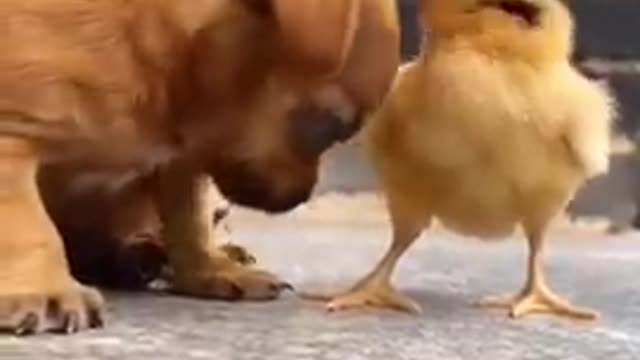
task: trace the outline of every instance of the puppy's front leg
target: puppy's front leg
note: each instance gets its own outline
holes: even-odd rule
[[[48,331],[71,333],[87,328],[102,326],[102,297],[96,290],[81,285],[70,274],[62,242],[42,203],[36,183],[36,173],[39,163],[38,149],[30,142],[14,138],[0,137],[0,330],[8,330],[20,335]]]
[[[178,160],[158,171],[155,192],[156,200],[163,226],[163,240],[166,245],[169,261],[174,273],[173,288],[177,293],[198,297],[232,300],[248,299],[255,300],[267,300],[277,298],[281,291],[288,286],[271,273],[246,266],[229,257],[222,245],[216,242],[213,224],[214,201],[212,197],[213,185],[209,177],[199,173],[188,161]]]

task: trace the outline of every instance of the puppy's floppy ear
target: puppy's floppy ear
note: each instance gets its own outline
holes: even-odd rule
[[[354,41],[355,34],[359,25],[361,4],[362,0],[271,0],[272,10],[278,24],[281,42],[287,61],[291,61],[292,65],[299,66],[313,75],[331,75],[339,71],[344,64]]]
[[[396,0],[369,0],[362,4],[359,27],[351,50],[339,79],[353,100],[363,109],[369,110],[378,106],[388,91],[391,85],[401,61],[400,53],[400,28]]]

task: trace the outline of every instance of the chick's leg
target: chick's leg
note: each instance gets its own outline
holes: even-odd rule
[[[327,306],[328,311],[335,311],[355,308],[374,307],[388,308],[411,313],[421,313],[421,307],[405,295],[399,292],[391,283],[391,276],[398,262],[401,257],[416,239],[421,230],[398,221],[394,221],[393,239],[391,247],[382,259],[370,273],[360,281],[346,293],[338,296],[331,300]]]
[[[548,287],[544,270],[543,257],[545,241],[543,230],[534,230],[532,231],[527,231],[529,250],[527,274],[527,281],[522,291],[518,294],[514,296],[504,296],[488,297],[480,301],[477,305],[485,307],[502,307],[509,308],[511,317],[516,318],[535,313],[546,313],[574,319],[587,320],[597,319],[598,313],[593,310],[576,306],[555,293]]]

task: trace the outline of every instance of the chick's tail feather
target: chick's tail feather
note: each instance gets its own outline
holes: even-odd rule
[[[597,176],[606,173],[609,168],[609,158],[611,150],[611,142],[613,126],[613,122],[616,118],[616,104],[608,89],[602,84],[591,83],[584,90],[580,98],[580,103],[573,107],[575,112],[570,114],[564,136],[564,140],[578,163],[588,178]]]

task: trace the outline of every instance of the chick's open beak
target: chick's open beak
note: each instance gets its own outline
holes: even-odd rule
[[[538,25],[541,11],[541,5],[539,0],[482,0],[480,3],[481,6],[493,7],[505,12],[510,15],[523,20],[527,24],[531,26]]]

